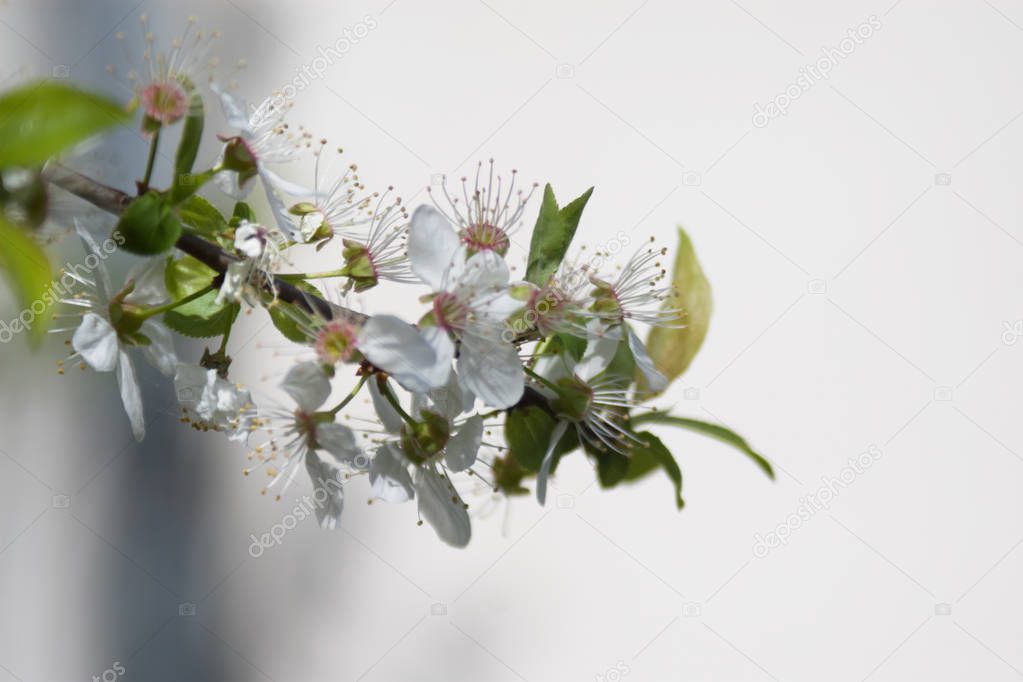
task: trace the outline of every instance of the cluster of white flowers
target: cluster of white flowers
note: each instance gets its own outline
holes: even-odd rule
[[[634,438],[623,421],[642,397],[632,380],[637,369],[654,391],[666,385],[630,324],[672,324],[679,316],[663,306],[671,292],[659,258],[664,252],[647,243],[615,273],[565,264],[540,285],[514,280],[507,258],[533,192],[519,190],[481,163],[474,184],[463,179],[460,198],[444,189],[445,205],[421,205],[409,214],[389,193],[366,194],[353,166],[332,182],[321,179],[320,154],[304,130],[291,128],[273,96],[252,110],[226,88],[212,84],[233,132],[223,136],[213,184],[233,199],[243,199],[257,181],[263,188],[274,219],[268,224],[241,220],[226,234],[234,260],[217,283],[216,303],[246,306],[281,305],[272,291],[276,275],[351,297],[384,282],[414,288],[424,308],[418,320],[340,312],[328,320],[296,305],[287,312],[310,352],[287,371],[280,388],[292,399],[286,406],[258,409],[248,392],[226,378],[226,366],[178,363],[168,330],[155,316],[175,307],[163,285],[166,254],[141,263],[116,293],[101,265],[94,280],[79,278],[83,292],[65,301],[84,312],[72,338],[73,356],[97,371],[117,370],[122,399],[137,439],[144,436],[143,410],[130,352],[137,348],[173,381],[187,422],[243,442],[259,439],[250,456],[253,468],[269,476],[279,498],[303,466],[326,503],[316,509],[322,526],[336,528],[344,506],[343,480],[366,474],[375,500],[397,503],[416,500],[419,514],[447,544],[463,546],[470,540],[471,522],[454,477],[473,474],[486,480],[488,471],[475,471],[482,448],[503,449],[484,440],[487,421],[521,404],[527,391],[547,404],[557,424],[538,476],[537,495],[542,504],[557,443],[572,429],[586,446],[627,455]],[[324,247],[336,237],[341,241],[338,270],[312,276],[281,272],[288,251],[301,243]],[[273,167],[315,154],[316,176],[309,189],[284,180]],[[364,387],[369,393],[378,425],[354,429],[344,410]],[[356,384],[337,406],[329,407],[334,381],[348,377]],[[97,250],[89,230],[77,225],[87,252]],[[620,352],[630,359],[627,371],[616,365]]]

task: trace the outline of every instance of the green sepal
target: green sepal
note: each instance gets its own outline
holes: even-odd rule
[[[135,199],[123,212],[115,229],[123,239],[121,246],[124,250],[140,255],[158,255],[171,249],[182,232],[182,225],[164,196],[156,192],[149,192]]]

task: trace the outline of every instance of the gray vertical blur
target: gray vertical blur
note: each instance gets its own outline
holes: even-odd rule
[[[0,680],[114,679],[137,680],[221,680],[247,677],[234,670],[229,649],[214,644],[194,614],[220,577],[212,578],[197,553],[215,554],[218,547],[211,479],[210,439],[198,439],[179,425],[171,382],[141,360],[135,363],[146,406],[147,438],[141,445],[131,440],[112,374],[100,375],[70,367],[66,377],[57,377],[52,362],[63,350],[55,340],[28,359],[23,338],[0,347],[4,381],[1,478],[5,495],[5,519],[0,526],[0,593],[4,607],[0,629]],[[125,54],[140,68],[143,47],[137,19],[147,6],[128,0],[95,2],[20,2],[0,4],[0,26],[5,86],[32,77],[68,78],[78,84],[105,90],[126,102],[131,93],[104,69],[109,62],[127,68],[114,36],[118,30],[127,34]],[[129,189],[140,174],[147,143],[137,134],[124,131],[75,165],[104,165],[103,179],[116,186]],[[69,236],[56,247],[61,262],[77,263],[82,256],[77,240]],[[116,287],[128,264],[116,255],[109,264]],[[112,223],[100,220],[90,224],[101,239]],[[178,348],[180,355],[193,360],[201,348]],[[5,300],[3,320],[18,314]],[[171,30],[181,32],[185,16],[180,16]],[[176,34],[166,30],[160,37],[165,44]],[[171,139],[162,154],[172,156]]]

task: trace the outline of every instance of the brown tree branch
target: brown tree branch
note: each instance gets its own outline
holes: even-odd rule
[[[42,173],[43,179],[87,201],[97,207],[118,216],[135,199],[131,195],[98,182],[84,175],[57,163],[49,163]],[[363,321],[368,318],[362,314],[313,295],[278,277],[273,277],[266,285],[267,292],[279,299],[297,306],[308,312],[326,319],[345,317],[355,321]],[[200,261],[218,273],[223,274],[231,263],[239,261],[238,257],[222,249],[217,245],[195,235],[183,234],[176,242],[176,248]]]

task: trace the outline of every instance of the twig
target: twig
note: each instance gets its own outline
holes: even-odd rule
[[[99,208],[115,215],[121,214],[134,198],[121,191],[98,182],[84,175],[57,163],[50,163],[42,173],[43,179],[89,202]],[[267,292],[279,299],[297,306],[311,313],[327,319],[346,317],[353,321],[366,321],[367,316],[309,293],[278,277],[274,277],[266,283]],[[225,251],[215,244],[192,234],[183,234],[176,242],[176,248],[200,261],[218,273],[223,274],[230,264],[239,260],[236,256]]]

